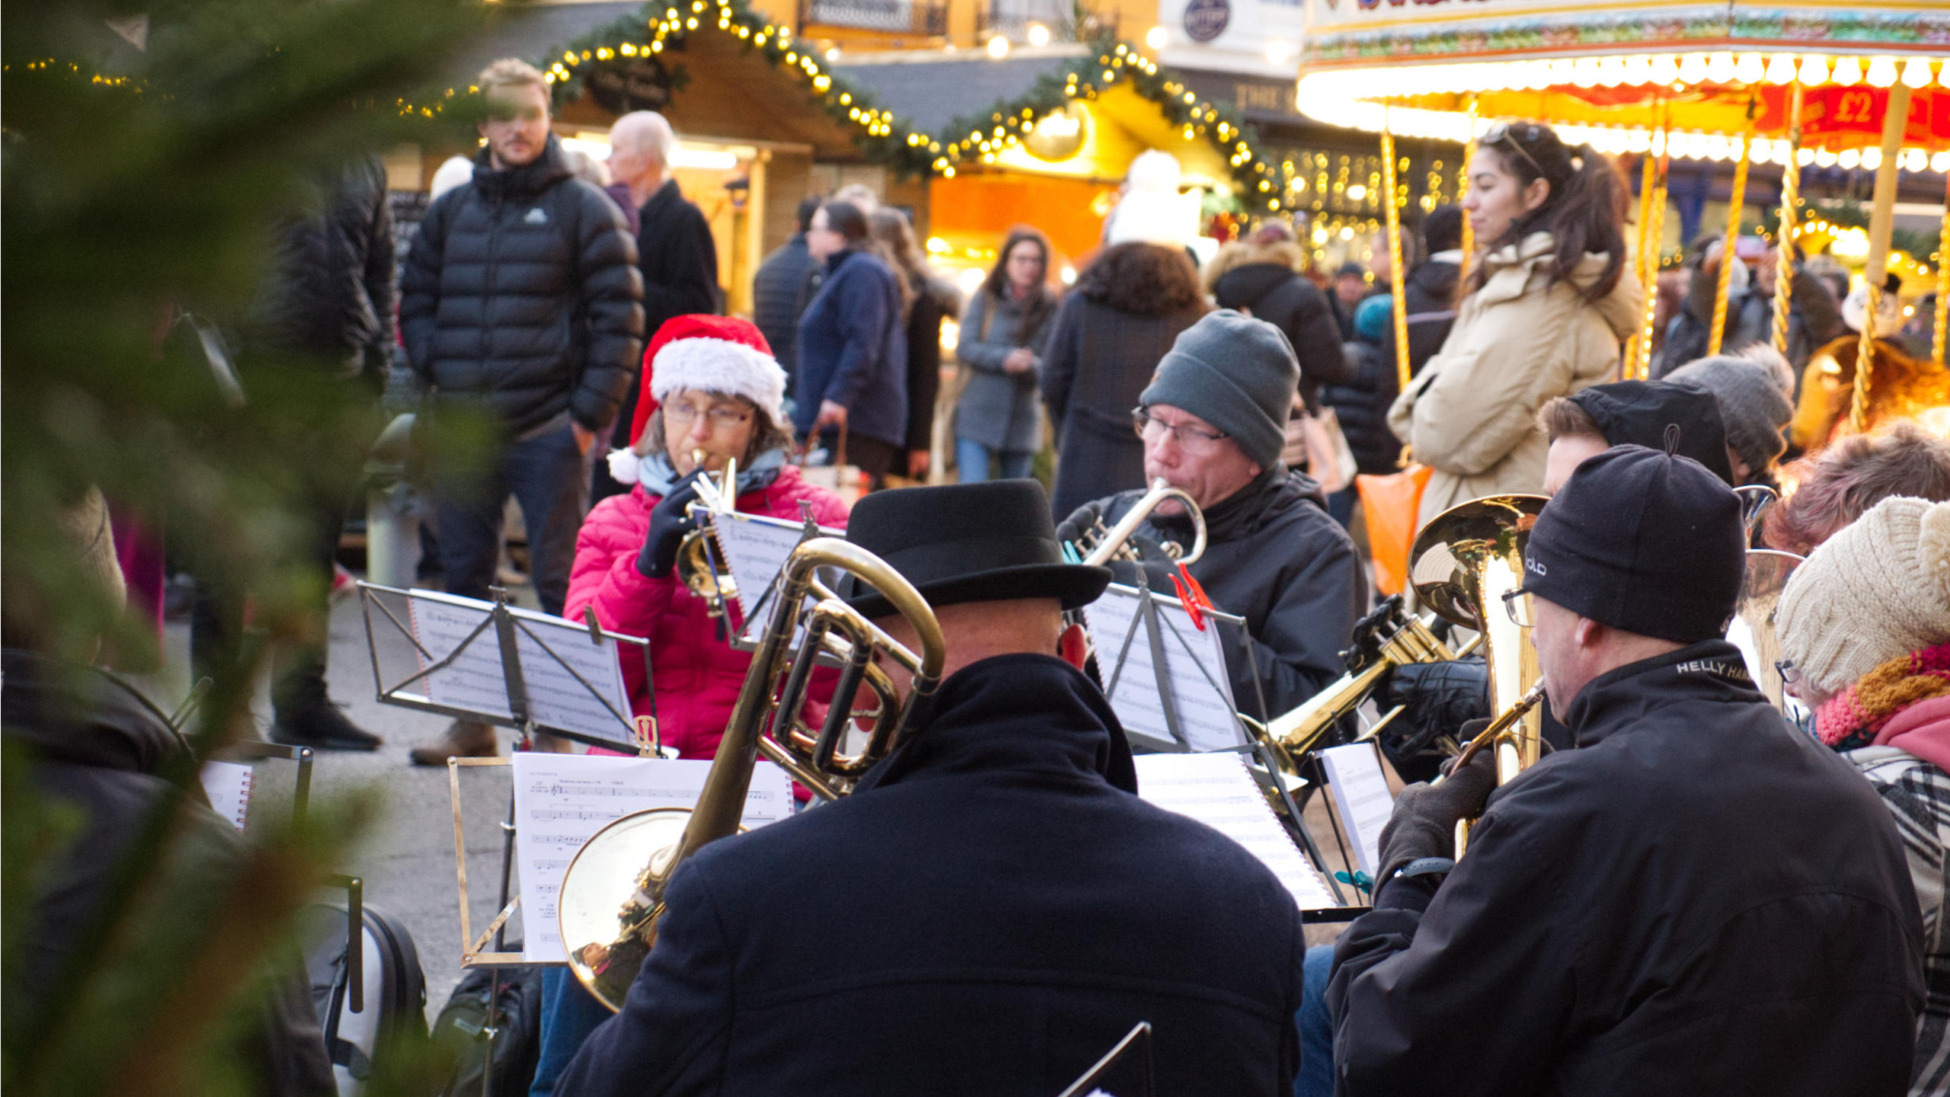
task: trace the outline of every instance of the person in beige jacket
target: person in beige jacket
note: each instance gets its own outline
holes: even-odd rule
[[[1481,246],[1454,326],[1439,352],[1389,410],[1389,427],[1411,447],[1413,459],[1433,468],[1417,518],[1421,524],[1457,503],[1492,494],[1541,491],[1548,443],[1535,421],[1543,403],[1609,379],[1617,369],[1623,344],[1642,319],[1643,289],[1624,261],[1623,219],[1628,191],[1611,160],[1587,146],[1570,149],[1544,124],[1496,123],[1480,140],[1470,164],[1468,192],[1462,203]]]

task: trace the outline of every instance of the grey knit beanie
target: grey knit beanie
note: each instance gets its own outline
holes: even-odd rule
[[[1880,664],[1925,647],[1950,642],[1950,504],[1905,497],[1886,498],[1816,549],[1791,575],[1776,613],[1782,652],[1816,689],[1830,695],[1857,681]]]
[[[1172,348],[1161,360],[1148,387],[1140,394],[1141,405],[1169,404],[1201,419],[1229,435],[1254,462],[1267,469],[1276,464],[1285,441],[1284,427],[1297,390],[1300,367],[1284,333],[1272,324],[1227,309],[1209,313],[1179,334]]]
[[[1794,415],[1791,399],[1793,376],[1785,360],[1769,346],[1758,345],[1739,354],[1698,359],[1666,375],[1665,380],[1709,391],[1718,401],[1729,444],[1754,474],[1764,470],[1787,449],[1782,432]]]

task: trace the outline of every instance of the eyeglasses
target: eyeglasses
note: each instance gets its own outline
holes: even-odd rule
[[[1168,434],[1187,453],[1204,455],[1213,452],[1223,440],[1229,437],[1226,433],[1205,430],[1188,424],[1169,424],[1150,415],[1147,409],[1141,407],[1132,411],[1134,429],[1138,436],[1148,444],[1157,444]]]
[[[1804,676],[1802,669],[1796,666],[1792,660],[1783,660],[1775,662],[1774,666],[1783,683],[1789,685],[1797,684],[1803,680]]]
[[[751,413],[732,407],[720,405],[701,410],[689,405],[679,403],[662,405],[666,423],[676,426],[683,426],[694,422],[700,414],[705,415],[711,430],[729,429],[743,424],[751,420]]]
[[[1531,628],[1535,626],[1534,596],[1528,588],[1521,587],[1501,595],[1510,620],[1520,627]]]
[[[1528,122],[1515,124],[1499,121],[1492,124],[1485,132],[1479,143],[1483,145],[1505,144],[1516,151],[1542,176],[1547,174],[1537,160],[1523,146],[1522,141],[1533,141],[1537,139],[1539,128],[1537,124]],[[1520,130],[1522,135],[1520,141],[1517,136]]]

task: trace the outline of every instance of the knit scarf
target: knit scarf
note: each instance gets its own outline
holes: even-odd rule
[[[1881,664],[1822,704],[1815,712],[1816,730],[1821,741],[1839,752],[1872,745],[1880,731],[1899,713],[1917,702],[1936,697],[1950,696],[1950,642],[1921,649]]]
[[[622,483],[640,484],[650,496],[660,497],[669,493],[672,484],[680,479],[665,453],[655,452],[639,458],[632,450],[618,449],[609,454],[612,477]],[[737,477],[737,492],[739,496],[768,487],[775,481],[787,461],[784,449],[773,449],[761,454],[747,467],[740,467]]]

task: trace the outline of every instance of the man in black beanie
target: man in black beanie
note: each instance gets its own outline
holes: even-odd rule
[[[1405,788],[1383,833],[1375,909],[1354,922],[1338,944],[1327,1000],[1335,1018],[1337,1091],[1345,1097],[1524,1093],[1641,1094],[1899,1095],[1908,1090],[1915,1019],[1923,1000],[1920,914],[1898,838],[1874,791],[1820,744],[1789,727],[1753,686],[1736,648],[1719,639],[1739,593],[1744,543],[1737,497],[1696,461],[1627,444],[1585,460],[1538,518],[1525,550],[1526,584],[1499,607],[1531,627],[1549,704],[1577,738],[1497,790],[1488,754],[1438,783]],[[1481,812],[1462,859],[1452,862],[1454,823]]]
[[[1287,413],[1294,400],[1299,373],[1293,352],[1280,328],[1229,310],[1218,310],[1185,330],[1162,360],[1134,415],[1134,426],[1144,442],[1146,479],[1182,489],[1199,504],[1208,533],[1206,551],[1189,569],[1219,610],[1245,618],[1245,634],[1222,628],[1233,695],[1243,712],[1263,720],[1290,710],[1345,671],[1340,654],[1367,604],[1367,582],[1350,537],[1326,510],[1325,494],[1310,477],[1279,462]],[[1159,591],[1171,593],[1164,542],[1188,550],[1194,537],[1191,519],[1173,502],[1141,526],[1134,545]],[[1058,528],[1058,537],[1076,542],[1098,526],[1113,527],[1145,493],[1128,491],[1078,507]]]
[[[933,606],[947,645],[945,674],[917,726],[845,799],[707,847],[680,867],[666,893],[667,911],[622,1012],[591,1035],[556,1087],[559,1097],[696,1094],[980,1094],[986,1097],[1047,1097],[1061,1092],[1142,1020],[1153,1024],[1149,1061],[1158,1094],[1286,1095],[1299,1058],[1295,1028],[1303,932],[1295,899],[1250,853],[1207,827],[1139,800],[1128,746],[1101,690],[1081,673],[1080,632],[1061,613],[1096,599],[1111,578],[1105,569],[1064,564],[1040,485],[1014,480],[874,493],[853,508],[846,539],[882,557]],[[845,580],[838,594],[912,648],[915,633],[880,594]],[[1128,1076],[1117,1093],[1153,1084]],[[911,688],[907,675],[889,667],[898,688]]]
[[[1553,398],[1542,406],[1537,417],[1549,440],[1543,495],[1554,495],[1584,460],[1609,448],[1629,444],[1665,450],[1670,432],[1672,452],[1696,461],[1730,485],[1734,483],[1727,438],[1719,404],[1710,392],[1677,383],[1633,381],[1594,385],[1571,396]]]

